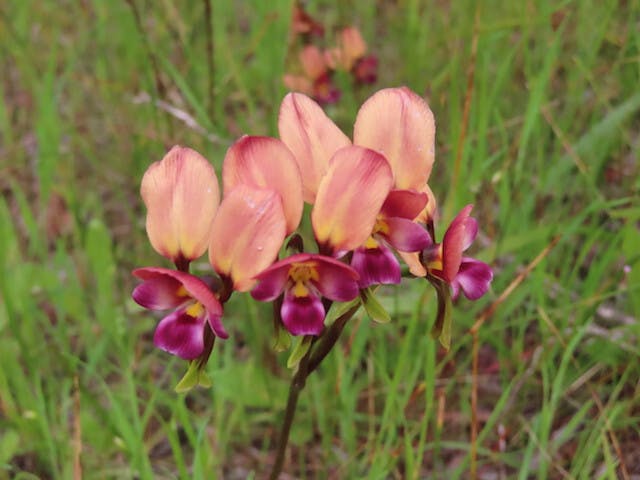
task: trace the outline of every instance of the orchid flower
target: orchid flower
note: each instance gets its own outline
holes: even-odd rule
[[[153,163],[144,174],[141,185],[141,195],[147,208],[146,228],[149,239],[153,247],[157,252],[173,261],[178,265],[184,265],[199,257],[205,252],[209,242],[213,220],[218,206],[220,195],[215,172],[211,164],[199,153],[189,148],[174,146],[161,161]]]
[[[366,55],[367,49],[367,45],[360,32],[356,27],[348,26],[341,30],[338,37],[338,46],[327,50],[325,54],[329,66],[334,69],[340,69],[347,72],[351,72],[356,83],[361,84],[370,84],[375,82],[377,78],[377,72],[378,60],[375,55]]]
[[[311,216],[315,236],[322,253],[338,257],[362,245],[370,235],[376,223],[376,219],[392,185],[392,172],[385,158],[372,150],[356,146],[348,146],[339,150],[333,155],[326,173],[320,182]]]
[[[195,359],[201,355],[205,347],[205,329],[207,324],[216,336],[223,338],[229,337],[220,320],[223,312],[221,305],[207,284],[199,278],[184,272],[157,267],[135,269],[132,274],[144,281],[133,290],[132,297],[139,305],[152,310],[174,310],[170,314],[163,318],[157,326],[154,336],[154,344],[161,349],[187,360]]]
[[[331,300],[343,302],[352,300],[358,296],[359,290],[357,280],[359,275],[353,269],[341,262],[330,257],[316,254],[301,253],[289,257],[274,264],[256,276],[258,284],[250,293],[258,301],[273,301],[284,293],[284,297],[280,313],[285,328],[293,335],[320,335],[324,327],[325,309],[321,299],[325,297]]]
[[[334,84],[332,80],[332,72],[328,67],[325,57],[320,49],[314,45],[307,45],[299,52],[299,60],[302,71],[302,75],[285,74],[283,78],[283,82],[288,89],[300,91],[310,95],[317,101],[322,104],[330,104],[335,103],[339,100],[341,93]]]
[[[381,90],[368,99],[359,110],[354,128],[354,144],[374,150],[385,157],[391,168],[393,176],[393,188],[363,242],[356,247],[351,265],[359,272],[361,288],[377,283],[400,283],[400,266],[389,247],[396,249],[403,257],[408,256],[410,262],[420,265],[417,253],[432,244],[428,233],[415,222],[424,220],[435,212],[435,201],[427,183],[434,159],[435,126],[432,113],[425,101],[405,87]],[[314,202],[319,192],[320,179],[324,181],[323,172],[327,173],[330,150],[343,148],[348,139],[311,99],[301,94],[292,93],[286,96],[281,105],[279,127],[281,137],[293,152],[300,166],[307,201]]]
[[[329,163],[328,169],[320,183],[311,216],[314,233],[322,254],[297,254],[276,263],[257,275],[258,285],[252,292],[253,298],[263,301],[272,301],[284,292],[281,316],[283,323],[289,332],[295,335],[319,335],[322,331],[326,312],[320,297],[336,301],[350,301],[357,297],[359,291],[358,282],[358,273],[350,267],[331,257],[337,257],[363,243],[369,235],[376,221],[377,215],[391,187],[392,177],[390,168],[384,157],[371,150],[354,146],[347,146],[337,151]]]
[[[469,300],[477,300],[486,293],[493,278],[493,273],[489,265],[475,259],[463,256],[463,252],[468,249],[477,235],[478,229],[477,221],[469,215],[473,207],[472,205],[466,205],[454,219],[448,228],[441,243],[432,245],[423,251],[422,256],[427,277],[439,279],[445,282],[451,286],[453,300],[462,292]]]

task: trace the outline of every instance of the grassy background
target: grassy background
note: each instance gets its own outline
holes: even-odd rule
[[[455,311],[452,350],[444,353],[428,334],[436,307],[432,293],[421,280],[384,292],[393,323],[375,326],[362,314],[347,329],[339,352],[333,352],[302,394],[286,470],[295,478],[468,478],[475,463],[479,478],[629,478],[640,474],[640,261],[639,257],[640,1],[403,1],[311,3],[307,10],[326,26],[329,39],[335,28],[356,23],[380,61],[380,77],[375,87],[354,91],[342,77],[343,100],[327,111],[349,134],[359,104],[377,88],[405,84],[428,98],[437,120],[437,157],[431,182],[446,222],[466,203],[473,203],[482,229],[473,254],[496,267],[492,291],[478,303],[460,300]],[[209,80],[204,1],[22,1],[0,3],[0,478],[262,478],[274,456],[277,428],[288,385],[287,356],[272,353],[268,307],[237,296],[224,315],[231,339],[217,344],[209,368],[215,387],[182,396],[172,393],[185,365],[151,346],[156,319],[130,300],[133,267],[164,264],[148,245],[138,187],[144,169],[176,142],[198,149],[218,167],[228,146],[239,134],[275,134],[277,110],[284,91],[280,80],[286,69],[291,1],[213,2],[213,84]],[[496,307],[478,330],[475,370],[473,336],[468,332],[480,311],[497,300]],[[555,239],[557,243],[525,278],[525,267]],[[499,295],[518,277],[523,282],[499,300]],[[473,418],[479,423],[477,441],[471,442]],[[477,383],[477,404],[470,403]]]

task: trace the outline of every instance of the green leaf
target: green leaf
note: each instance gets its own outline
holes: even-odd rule
[[[311,345],[312,336],[305,336],[296,338],[296,343],[293,349],[287,362],[287,367],[291,369],[296,368],[301,360],[308,351]]]
[[[209,375],[204,370],[204,365],[200,365],[199,360],[194,360],[189,363],[188,370],[176,386],[174,390],[178,393],[185,393],[197,386],[205,388],[210,388],[212,385],[212,381]]]
[[[452,312],[452,303],[449,285],[444,282],[439,280],[430,280],[432,284],[435,288],[437,293],[438,305],[436,320],[432,329],[431,334],[433,338],[438,338],[443,347],[448,350],[450,348],[451,338]]]
[[[276,352],[282,352],[289,349],[291,346],[291,336],[287,330],[279,326],[276,329],[275,336],[275,340],[273,348]]]
[[[326,328],[327,327],[331,326],[338,318],[346,313],[355,306],[360,303],[360,298],[355,298],[354,300],[347,302],[336,302],[332,304],[325,318],[324,324]]]
[[[388,323],[391,319],[390,315],[376,298],[371,288],[365,288],[360,291],[360,297],[367,313],[373,320],[379,323]]]

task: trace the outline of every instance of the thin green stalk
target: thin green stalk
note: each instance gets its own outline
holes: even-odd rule
[[[297,407],[299,395],[306,383],[308,376],[316,369],[333,348],[337,342],[347,322],[358,311],[360,304],[353,307],[344,314],[336,319],[335,321],[311,347],[301,360],[296,373],[293,377],[290,385],[287,403],[285,410],[285,414],[278,442],[278,446],[275,463],[269,476],[270,480],[276,480],[281,472],[283,466],[286,449],[288,443],[290,431]]]

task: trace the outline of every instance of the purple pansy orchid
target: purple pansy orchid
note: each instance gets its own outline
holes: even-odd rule
[[[431,245],[432,241],[427,231],[421,226],[413,221],[424,208],[427,202],[427,194],[410,190],[392,190],[387,197],[376,219],[376,223],[370,236],[362,246],[354,250],[351,265],[360,275],[359,284],[360,288],[365,288],[375,284],[398,284],[401,280],[400,264],[389,247],[402,252],[417,252],[423,250]]]
[[[300,253],[289,257],[275,263],[255,277],[259,283],[250,294],[258,301],[273,301],[284,292],[284,297],[281,309],[281,318],[286,329],[293,335],[319,335],[324,328],[325,308],[320,297],[341,302],[350,301],[358,296],[358,273],[347,265],[330,257],[317,254]]]
[[[448,283],[452,289],[452,298],[456,299],[461,290],[469,300],[477,300],[486,293],[493,278],[493,273],[490,266],[478,260],[463,256],[463,252],[469,248],[477,235],[478,229],[477,221],[469,215],[474,205],[466,205],[454,219],[444,235],[442,243],[432,245],[423,251],[423,264],[427,271],[427,276],[435,277]]]
[[[229,337],[221,322],[223,311],[221,304],[205,282],[199,278],[187,273],[159,267],[148,267],[134,270],[132,274],[144,281],[133,290],[132,297],[139,305],[152,310],[166,310],[173,309],[172,313],[163,318],[157,326],[154,336],[154,344],[161,349],[187,360],[198,358],[204,351],[204,340],[206,324],[210,326],[214,334],[221,338]]]

